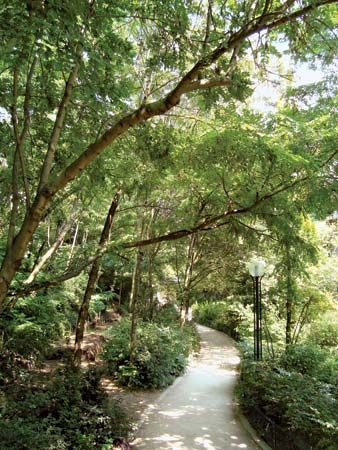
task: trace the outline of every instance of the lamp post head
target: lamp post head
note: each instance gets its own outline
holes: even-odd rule
[[[250,260],[247,266],[249,272],[252,277],[262,277],[264,274],[266,265],[265,261],[261,258],[254,258]]]

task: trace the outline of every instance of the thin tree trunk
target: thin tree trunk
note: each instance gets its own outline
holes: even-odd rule
[[[52,168],[52,164],[54,160],[56,150],[64,123],[65,118],[67,109],[71,98],[73,88],[76,81],[77,75],[79,68],[80,64],[78,61],[73,67],[70,73],[67,81],[62,99],[59,105],[56,118],[50,139],[48,148],[44,162],[41,171],[39,186],[38,191],[39,191],[47,184],[48,178]]]
[[[7,253],[11,253],[12,245],[14,240],[15,234],[16,219],[17,219],[19,203],[18,178],[18,166],[19,162],[18,153],[16,149],[15,151],[13,161],[12,173],[11,200],[11,205],[9,225],[8,231],[7,244]]]
[[[292,284],[292,275],[291,271],[292,271],[291,265],[289,244],[286,244],[286,256],[287,260],[286,265],[286,278],[287,276],[286,284],[287,282],[286,291],[286,318],[285,337],[285,341],[287,347],[292,343],[292,319],[293,321],[292,306],[293,293]]]
[[[130,345],[130,360],[133,361],[135,354],[136,345],[137,341],[137,329],[139,298],[140,293],[141,273],[141,266],[143,259],[144,255],[140,249],[138,249],[136,254],[134,271],[133,274],[132,287],[130,304],[131,320]]]
[[[8,291],[15,274],[21,265],[23,257],[35,231],[40,222],[45,211],[50,203],[51,197],[50,192],[47,190],[40,193],[39,194],[34,201],[29,211],[26,215],[20,231],[15,237],[9,250],[7,251],[0,270],[0,314],[6,307],[5,303]]]
[[[68,259],[66,269],[68,269],[72,260],[73,255],[76,243],[78,233],[79,229],[79,223],[77,220],[75,232],[73,238],[72,244]]]
[[[181,306],[181,326],[183,326],[188,318],[190,305],[190,291],[193,272],[194,266],[196,262],[195,256],[195,247],[197,240],[197,235],[191,235],[189,242],[187,262],[184,279],[182,299]]]
[[[137,326],[139,311],[140,289],[142,273],[142,263],[144,258],[144,254],[142,249],[138,248],[136,254],[135,259],[135,263],[132,280],[132,287],[131,291],[129,307],[131,315],[131,321],[130,342],[129,346],[130,350],[130,361],[133,361],[135,354],[136,345],[137,341]],[[146,230],[145,218],[142,211],[138,218],[138,227],[140,234],[141,239],[143,239],[145,235],[149,233],[149,228]]]
[[[71,227],[72,223],[62,225],[59,234],[53,244],[47,251],[39,260],[34,267],[31,273],[27,279],[22,283],[29,284],[33,282],[36,276],[40,271],[45,264],[55,253],[61,245],[67,233]]]
[[[267,324],[266,315],[265,313],[263,316],[263,319],[264,331],[267,344],[267,348],[269,353],[272,358],[275,358],[275,353],[273,344],[273,340],[268,326]]]
[[[153,276],[154,264],[154,259],[155,255],[154,252],[152,252],[148,261],[148,317],[151,322],[153,320],[156,306],[156,300],[154,290]]]
[[[94,259],[89,276],[85,293],[78,315],[75,337],[75,346],[74,359],[76,364],[80,364],[82,355],[82,345],[86,321],[88,320],[88,315],[91,297],[95,289],[99,273],[101,260],[101,255]],[[121,193],[117,192],[114,197],[111,204],[100,239],[99,244],[103,248],[109,240],[111,231],[113,224],[113,219],[121,197]]]
[[[303,306],[296,324],[294,328],[292,339],[292,343],[295,344],[297,343],[301,332],[304,326],[306,321],[309,308],[313,300],[313,299],[312,295],[307,302]]]
[[[146,306],[148,314],[147,315],[148,319],[152,320],[154,313],[154,296],[153,277],[154,261],[160,247],[160,243],[156,245],[152,246],[148,249],[147,254],[147,300],[148,304]],[[151,238],[153,235],[153,230],[152,228],[159,214],[159,210],[155,208],[152,208],[151,213],[151,218],[147,226],[147,230],[146,235],[147,238]]]

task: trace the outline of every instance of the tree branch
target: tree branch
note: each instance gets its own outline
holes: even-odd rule
[[[78,61],[73,67],[70,73],[67,81],[62,99],[60,103],[54,125],[50,139],[48,148],[41,172],[40,179],[39,187],[39,191],[46,185],[50,173],[56,150],[59,140],[61,132],[64,122],[66,111],[69,104],[72,92],[76,79],[80,64]]]
[[[220,77],[218,78],[213,79],[207,80],[209,79],[203,79],[192,82],[190,82],[187,86],[185,90],[185,94],[192,92],[197,90],[208,89],[215,87],[222,87],[229,86],[231,83],[231,79],[227,77]]]
[[[155,116],[164,114],[174,107],[178,105],[183,95],[198,89],[203,89],[216,86],[224,86],[229,84],[228,79],[208,80],[210,81],[198,80],[198,76],[201,71],[207,68],[229,51],[239,47],[244,40],[260,31],[272,29],[303,16],[323,5],[330,3],[336,3],[338,0],[323,0],[307,6],[296,11],[291,14],[282,15],[280,18],[271,20],[271,15],[266,16],[266,20],[251,24],[246,24],[242,29],[235,33],[223,44],[219,46],[211,53],[197,62],[181,79],[176,86],[164,98],[144,105],[117,121],[117,123],[109,129],[94,143],[90,144],[84,152],[71,164],[60,175],[50,187],[50,191],[53,195],[57,192],[77,176],[107,147],[130,128]],[[282,14],[278,11],[275,13]]]
[[[136,125],[146,121],[153,117],[164,114],[179,104],[182,97],[186,92],[191,92],[200,73],[218,60],[226,53],[241,45],[249,37],[264,30],[271,30],[287,23],[298,19],[325,5],[336,3],[338,0],[320,0],[312,3],[291,13],[276,10],[268,14],[259,21],[255,20],[245,24],[239,31],[227,34],[223,42],[208,55],[199,60],[181,79],[177,84],[164,98],[144,105],[120,119],[99,138],[96,142],[89,145],[82,154],[61,173],[52,183],[48,184],[47,180],[50,172],[56,146],[63,122],[66,107],[68,103],[68,95],[75,77],[70,76],[63,101],[60,105],[51,140],[42,171],[40,180],[39,191],[30,209],[27,213],[21,228],[12,244],[12,252],[5,255],[0,272],[0,303],[3,303],[16,270],[20,267],[23,256],[41,219],[54,195],[76,177],[98,156],[113,142],[120,136]],[[181,230],[174,233],[171,237],[177,236],[193,234],[194,230]],[[239,214],[242,210],[232,211],[232,214]],[[260,198],[263,202],[270,196]],[[259,205],[251,205],[251,209]],[[225,213],[220,217],[226,217]],[[204,225],[200,224],[202,230]],[[206,222],[205,227],[209,226]]]
[[[73,223],[72,219],[67,223],[63,224],[61,228],[60,232],[55,241],[43,256],[39,260],[35,265],[32,271],[27,279],[23,281],[23,284],[28,284],[32,283],[36,276],[40,271],[47,261],[51,258],[61,245],[67,233],[70,229]]]

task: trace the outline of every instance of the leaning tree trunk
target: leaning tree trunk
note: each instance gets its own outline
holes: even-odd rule
[[[6,300],[10,285],[16,273],[21,265],[22,260],[35,231],[42,219],[44,213],[50,203],[51,193],[46,189],[37,195],[37,196],[25,217],[23,224],[19,232],[13,240],[7,251],[0,270],[0,315],[6,307]]]
[[[42,268],[46,263],[57,251],[62,244],[67,233],[70,229],[72,225],[72,221],[62,225],[60,232],[55,241],[50,247],[47,251],[36,263],[33,268],[31,273],[27,279],[22,284],[28,284],[32,283]]]
[[[89,276],[86,289],[82,303],[78,314],[78,318],[76,328],[75,343],[74,360],[76,364],[81,364],[82,351],[81,347],[82,345],[85,327],[88,318],[90,302],[92,295],[95,289],[99,273],[101,261],[101,256],[98,256],[93,262]],[[111,204],[100,239],[99,244],[100,247],[104,247],[109,240],[113,223],[113,219],[120,200],[121,193],[117,192],[114,197]]]

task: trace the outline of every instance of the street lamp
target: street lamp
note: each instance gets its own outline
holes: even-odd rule
[[[265,261],[261,258],[253,258],[248,264],[248,269],[251,276],[253,280],[254,290],[254,360],[262,360],[262,331],[261,327],[262,319],[261,291],[261,280],[264,274],[266,265]]]

